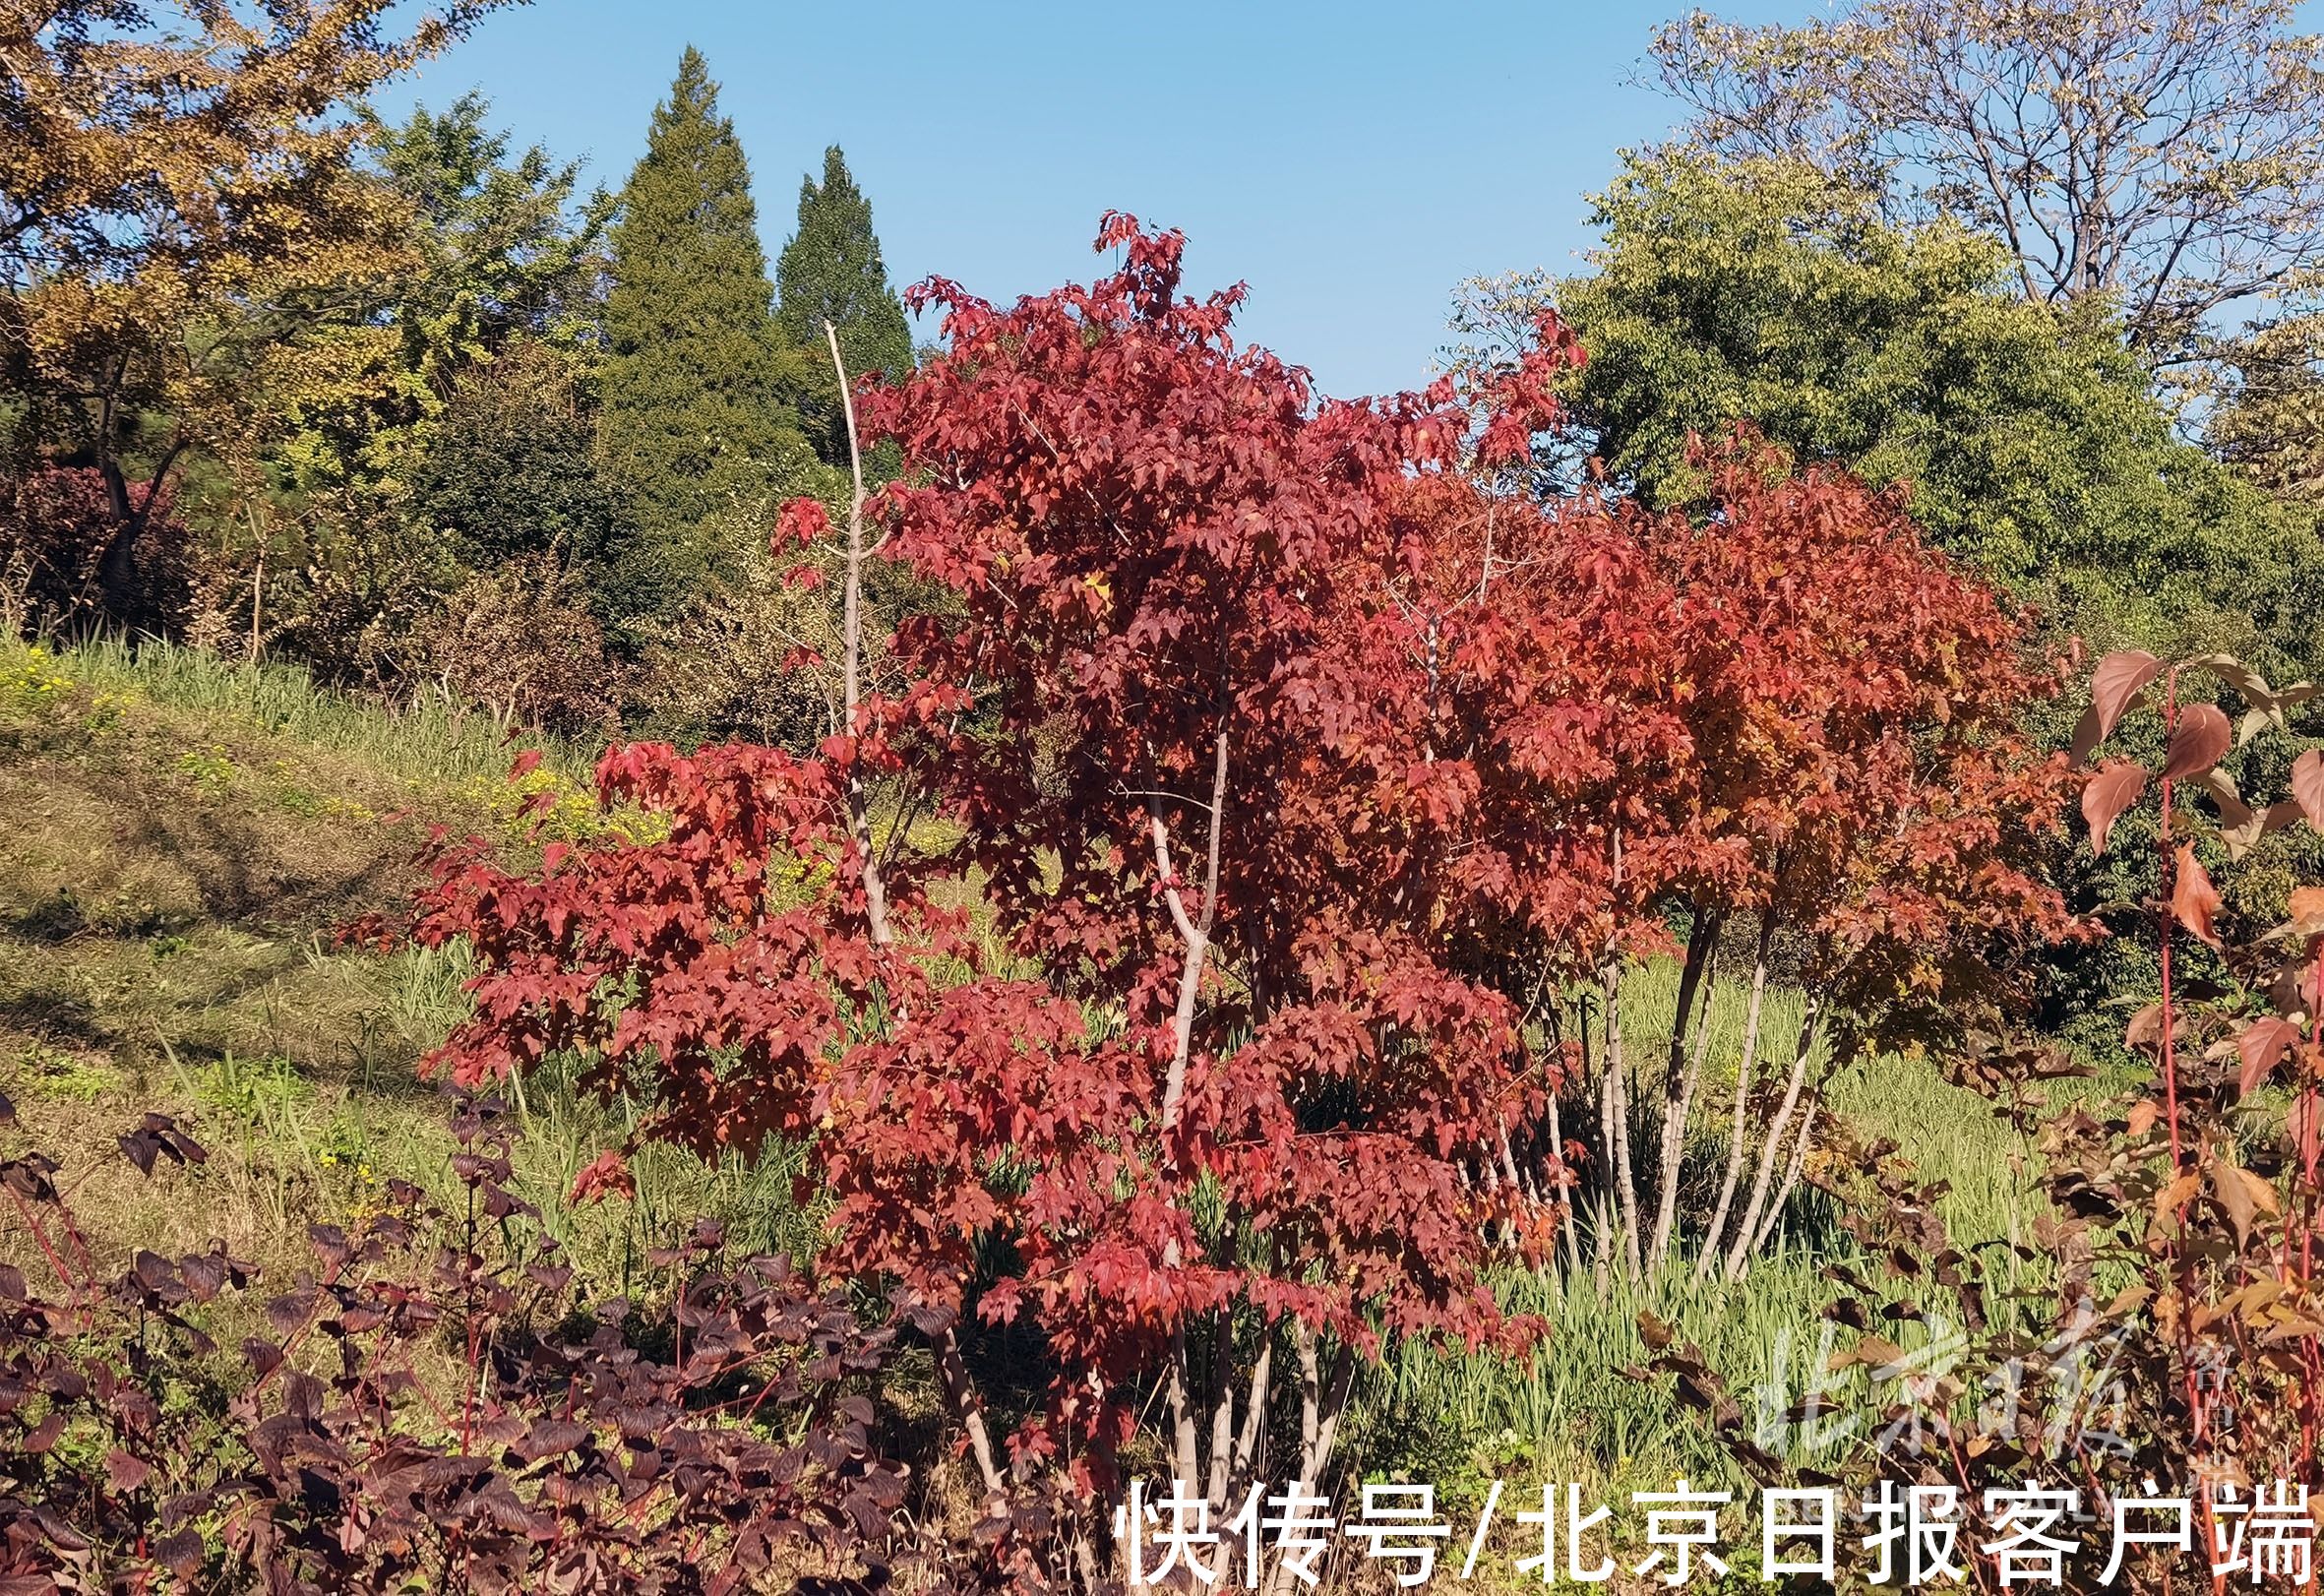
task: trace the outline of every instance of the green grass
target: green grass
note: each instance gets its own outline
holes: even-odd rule
[[[389,711],[378,703],[338,692],[317,682],[309,668],[296,663],[233,664],[201,650],[149,642],[133,646],[115,638],[75,645],[55,656],[65,675],[99,692],[132,694],[166,708],[224,718],[265,736],[310,750],[353,756],[375,770],[436,786],[458,786],[477,779],[498,780],[507,773],[516,748],[487,714],[428,695]],[[523,744],[546,747],[553,764],[585,772],[594,751],[526,734]]]
[[[0,800],[14,842],[0,857],[0,1081],[36,1140],[61,1155],[94,1230],[160,1249],[201,1247],[214,1235],[266,1265],[294,1270],[305,1262],[305,1227],[375,1208],[394,1176],[449,1194],[451,1145],[438,1088],[417,1078],[415,1065],[467,1010],[463,956],[414,948],[387,956],[338,946],[336,930],[361,912],[396,910],[418,878],[410,857],[432,822],[523,845],[517,804],[546,780],[570,792],[590,752],[553,747],[536,776],[515,787],[505,779],[514,752],[487,718],[425,704],[399,713],[326,689],[297,667],[236,668],[181,647],[99,643],[55,653],[0,643]],[[796,1159],[706,1167],[665,1148],[639,1159],[640,1198],[572,1211],[560,1201],[576,1172],[629,1130],[625,1108],[584,1099],[553,1069],[513,1092],[521,1123],[517,1184],[593,1275],[618,1285],[642,1256],[705,1216],[721,1218],[742,1245],[802,1249],[814,1236],[791,1192]],[[213,1151],[196,1205],[173,1200],[115,1157],[111,1138],[147,1108],[179,1115]],[[599,824],[583,799],[565,798],[556,819],[572,829]]]
[[[1654,1279],[1638,1283],[1616,1273],[1602,1291],[1591,1274],[1510,1273],[1498,1282],[1504,1308],[1545,1320],[1549,1333],[1523,1360],[1403,1347],[1364,1392],[1352,1428],[1354,1464],[1370,1475],[1402,1474],[1479,1501],[1493,1478],[1517,1489],[1552,1481],[1578,1481],[1613,1498],[1668,1487],[1679,1476],[1740,1490],[1746,1481],[1702,1418],[1675,1401],[1669,1380],[1639,1381],[1623,1375],[1651,1361],[1638,1321],[1648,1312],[1700,1351],[1744,1408],[1767,1449],[1806,1464],[1841,1439],[1830,1425],[1861,1422],[1867,1393],[1862,1375],[1831,1376],[1827,1362],[1854,1338],[1823,1316],[1841,1293],[1827,1261],[1856,1253],[1825,1195],[1804,1185],[1788,1206],[1764,1255],[1737,1284],[1695,1278],[1693,1257],[1683,1253]],[[1863,1138],[1893,1137],[1925,1178],[1950,1183],[1937,1211],[1962,1241],[2026,1238],[2043,1203],[2026,1173],[2030,1150],[1983,1099],[1944,1080],[1926,1060],[1883,1056],[1843,1066],[1831,1079],[1828,1106]],[[1719,982],[1712,993],[1710,1052],[1690,1126],[1679,1212],[1686,1235],[1707,1219],[1725,1159],[1748,993],[1742,983]],[[1640,1071],[1633,1139],[1659,1133],[1660,1077],[1677,998],[1677,966],[1658,962],[1624,979],[1625,1033],[1632,1066]],[[1788,1068],[1804,1013],[1800,993],[1771,989],[1763,1005],[1758,1079]],[[1781,1416],[1813,1389],[1836,1411],[1823,1430],[1802,1429]],[[1910,1349],[1923,1337],[1910,1326],[1891,1333]]]

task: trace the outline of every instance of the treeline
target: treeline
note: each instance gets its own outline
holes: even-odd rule
[[[701,53],[690,47],[620,192],[583,188],[579,165],[510,144],[479,92],[393,123],[368,108],[369,91],[444,40],[427,27],[399,40],[383,35],[384,6],[314,7],[304,62],[223,21],[173,58],[175,71],[206,73],[206,93],[173,101],[160,65],[145,71],[93,48],[101,7],[88,6],[32,40],[46,69],[16,86],[34,111],[28,182],[12,181],[0,314],[8,394],[0,410],[0,598],[21,628],[172,633],[230,656],[297,657],[336,679],[398,695],[444,693],[511,719],[576,730],[623,723],[682,736],[820,737],[831,713],[813,671],[817,617],[778,578],[767,549],[776,507],[793,495],[840,495],[847,449],[826,323],[850,375],[906,372],[914,349],[863,195],[836,146],[800,185],[794,231],[769,270],[746,154]],[[244,121],[231,152],[196,150],[200,133],[230,117]],[[74,176],[110,159],[116,184]],[[307,112],[318,97],[333,106],[319,132]]]
[[[167,630],[228,654],[299,657],[340,681],[454,695],[516,720],[812,742],[833,726],[825,596],[785,581],[766,551],[773,505],[802,492],[839,504],[845,450],[826,322],[850,375],[902,373],[915,353],[863,196],[836,148],[802,185],[792,235],[769,269],[746,157],[701,55],[689,49],[624,188],[585,192],[577,167],[508,143],[478,95],[391,125],[367,109],[379,88],[454,40],[486,7],[468,3],[398,33],[384,0],[313,0],[265,28],[221,18],[176,39],[99,0],[72,0],[11,46],[8,124],[22,131],[0,215],[0,556],[8,602],[28,626]],[[2324,583],[2324,73],[2282,3],[2069,0],[1992,11],[1940,0],[1876,0],[1804,28],[1747,28],[1696,13],[1657,33],[1648,65],[1687,117],[1665,143],[1618,155],[1587,273],[1521,273],[1465,284],[1455,307],[1455,366],[1505,353],[1552,303],[1590,354],[1563,394],[1574,423],[1541,449],[1536,487],[1556,498],[1604,480],[1654,508],[1706,506],[1690,439],[1746,424],[1794,455],[1903,492],[1927,534],[2042,612],[2053,640],[2238,653],[2282,681],[2323,670],[2312,597]]]

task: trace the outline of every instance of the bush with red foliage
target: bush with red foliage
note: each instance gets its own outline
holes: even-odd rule
[[[753,1151],[770,1131],[811,1137],[836,1210],[825,1263],[981,1324],[1029,1322],[1055,1371],[1045,1401],[1001,1443],[949,1327],[938,1333],[938,1365],[989,1486],[1051,1474],[1105,1490],[1150,1374],[1166,1372],[1176,1466],[1227,1496],[1265,1470],[1319,1478],[1358,1360],[1396,1335],[1519,1345],[1534,1327],[1504,1320],[1484,1281],[1496,1208],[1463,1175],[1540,1097],[1507,999],[1441,958],[1475,772],[1429,743],[1427,643],[1382,579],[1425,562],[1424,525],[1405,512],[1411,474],[1454,469],[1468,423],[1449,388],[1380,403],[1316,402],[1300,373],[1228,338],[1234,293],[1198,302],[1176,295],[1180,240],[1116,220],[1103,240],[1129,256],[1118,275],[1001,311],[940,284],[950,347],[901,388],[863,396],[871,430],[898,442],[914,468],[871,508],[885,553],[956,599],[896,640],[916,685],[873,700],[816,761],[751,747],[616,749],[598,770],[602,792],[669,816],[666,840],[554,851],[537,877],[509,874],[471,845],[441,856],[417,934],[475,947],[477,1012],[436,1061],[475,1082],[573,1048],[594,1060],[594,1081],[658,1103],[646,1135]],[[961,845],[930,859],[905,844],[920,815],[957,827]],[[971,880],[995,916],[984,930],[958,906]],[[1285,1392],[1309,1420],[1282,1458]],[[888,820],[868,826],[860,794],[876,783]]]
[[[0,593],[24,608],[21,623],[69,629],[102,618],[101,569],[106,550],[123,531],[101,471],[92,467],[38,465],[13,478],[0,477]],[[138,501],[135,612],[109,618],[160,630],[182,618],[188,597],[188,532],[174,513],[172,487],[165,480]]]
[[[431,1061],[470,1086],[575,1052],[591,1085],[655,1105],[638,1136],[752,1155],[775,1133],[804,1140],[834,1209],[823,1268],[894,1289],[925,1325],[963,1441],[993,1497],[1109,1491],[1141,1404],[1158,1396],[1165,1466],[1228,1510],[1257,1479],[1322,1479],[1358,1364],[1396,1340],[1521,1348],[1543,1328],[1498,1308],[1487,1266],[1548,1256],[1567,1150],[1551,1115],[1573,1055],[1533,1049],[1523,992],[1663,945],[1671,892],[1743,909],[1814,836],[1833,842],[1816,923],[1840,950],[1952,936],[1901,911],[1957,895],[1990,928],[2026,881],[1999,868],[2011,815],[2042,790],[1993,728],[2029,688],[1991,596],[1919,548],[1892,510],[1830,478],[1768,484],[1739,468],[1723,521],[1700,530],[1619,507],[1552,512],[1476,487],[1470,464],[1514,457],[1556,416],[1550,382],[1577,353],[1553,320],[1523,362],[1475,386],[1354,403],[1317,399],[1301,372],[1230,336],[1238,294],[1179,295],[1180,237],[1110,217],[1098,243],[1124,256],[1115,275],[1001,309],[936,280],[916,300],[943,308],[947,346],[902,384],[857,395],[869,433],[900,448],[905,473],[849,519],[847,609],[875,552],[947,596],[894,639],[905,688],[863,693],[849,653],[846,728],[810,760],[756,746],[615,748],[597,769],[600,796],[665,816],[665,836],[549,848],[538,871],[508,869],[479,841],[440,846],[414,934],[474,950],[476,1011]],[[1025,1412],[1000,1412],[973,1378],[962,1326],[1028,1335],[1049,1378]],[[1102,1525],[1075,1509],[1050,1546],[1013,1538],[1004,1555],[1094,1565]],[[838,536],[819,506],[784,517],[787,537]],[[1516,1145],[1547,1159],[1546,1183],[1516,1168]],[[924,820],[957,841],[919,847]]]

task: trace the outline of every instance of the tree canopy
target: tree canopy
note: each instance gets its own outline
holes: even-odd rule
[[[1799,27],[1740,25],[1697,10],[1658,30],[1651,55],[1659,82],[1691,109],[1690,140],[1720,155],[1786,155],[1877,189],[1899,218],[1950,215],[1999,241],[2020,292],[2052,303],[2103,294],[2118,303],[2133,342],[2153,358],[2189,354],[2216,314],[2313,262],[2324,241],[2324,40],[2294,32],[2294,0],[1865,0]]]
[[[9,128],[9,180],[0,187],[0,359],[21,395],[19,447],[66,454],[102,473],[117,527],[98,564],[106,607],[118,617],[134,611],[139,538],[161,482],[190,448],[229,444],[250,430],[253,367],[315,318],[347,314],[399,267],[406,244],[394,196],[354,167],[362,124],[349,107],[459,36],[500,0],[458,0],[398,30],[391,0],[288,0],[257,10],[206,5],[163,19],[127,0],[64,0],[0,14],[0,125]]]
[[[785,364],[745,155],[700,51],[688,47],[668,98],[655,109],[645,150],[621,194],[621,215],[613,228],[611,281],[604,312],[608,347],[601,382],[599,444],[603,465],[647,529],[673,541],[672,558],[684,563],[686,533],[737,500],[764,496],[778,458],[801,442],[795,412],[783,398]]]
[[[2217,643],[2309,651],[2300,597],[2322,569],[2308,528],[2242,477],[2176,434],[2104,304],[2031,304],[2012,292],[2006,254],[1990,240],[1948,218],[1898,224],[1863,187],[1794,160],[1720,162],[1681,149],[1634,156],[1597,203],[1605,239],[1589,275],[1480,284],[1463,314],[1479,334],[1516,305],[1553,296],[1591,355],[1567,386],[1589,449],[1650,505],[1697,502],[1705,480],[1688,439],[1746,423],[1804,461],[1840,464],[1876,485],[1906,485],[1913,515],[1937,542],[2073,624],[2142,637],[2176,628]]]
[[[841,351],[851,378],[874,374],[895,381],[910,371],[913,361],[911,335],[900,301],[888,280],[869,203],[847,168],[839,147],[826,150],[823,181],[803,177],[798,206],[797,228],[778,260],[779,323],[792,344],[815,359],[825,348],[826,322],[837,331]],[[836,460],[843,457],[843,437],[826,457]]]

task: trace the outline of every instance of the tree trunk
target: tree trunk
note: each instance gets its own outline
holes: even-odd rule
[[[1561,1206],[1561,1231],[1569,1270],[1578,1273],[1582,1265],[1575,1209],[1578,1192],[1570,1180],[1566,1164],[1559,1094],[1553,1090],[1549,1101],[1550,1133],[1559,1181],[1555,1197]]]
[[[1666,1077],[1656,1212],[1647,1261],[1649,1273],[1660,1269],[1668,1257],[1674,1227],[1688,1119],[1709,1034],[1708,1023],[1721,923],[1716,913],[1699,916],[1689,935],[1674,1015]]]
[[[1624,1258],[1633,1278],[1642,1273],[1641,1228],[1629,1132],[1629,1108],[1620,1005],[1622,968],[1619,960],[1609,964],[1605,976],[1604,1029],[1607,1058],[1607,1081],[1611,1106],[1612,1134],[1610,1143],[1611,1175],[1619,1200]]]
[[[146,519],[133,503],[124,474],[118,463],[108,460],[100,465],[115,525],[100,554],[97,572],[99,601],[106,618],[128,622],[137,606],[137,544]]]
[[[1820,1108],[1821,1086],[1809,1093],[1801,1111],[1800,1122],[1784,1176],[1762,1219],[1744,1262],[1746,1271],[1752,1258],[1762,1252],[1773,1237],[1789,1199],[1797,1189],[1803,1172],[1805,1152],[1811,1143],[1813,1128]]]
[[[1726,1222],[1739,1187],[1747,1135],[1747,1105],[1759,1031],[1775,917],[1769,912],[1762,914],[1734,1098],[1730,1144],[1714,1211],[1701,1240],[1695,1269],[1698,1278],[1707,1278],[1724,1239]]]
[[[983,1410],[959,1349],[954,1326],[948,1324],[935,1338],[939,1379],[955,1422],[961,1424],[988,1494],[998,1496],[1006,1494],[1006,1480],[1000,1468]]]
[[[1725,1276],[1731,1280],[1739,1277],[1755,1243],[1774,1182],[1776,1162],[1783,1152],[1784,1139],[1798,1106],[1804,1083],[1808,1062],[1820,1028],[1821,1012],[1818,998],[1812,993],[1807,996],[1784,1100],[1766,1137],[1756,1169],[1751,1196],[1725,1260]]]

